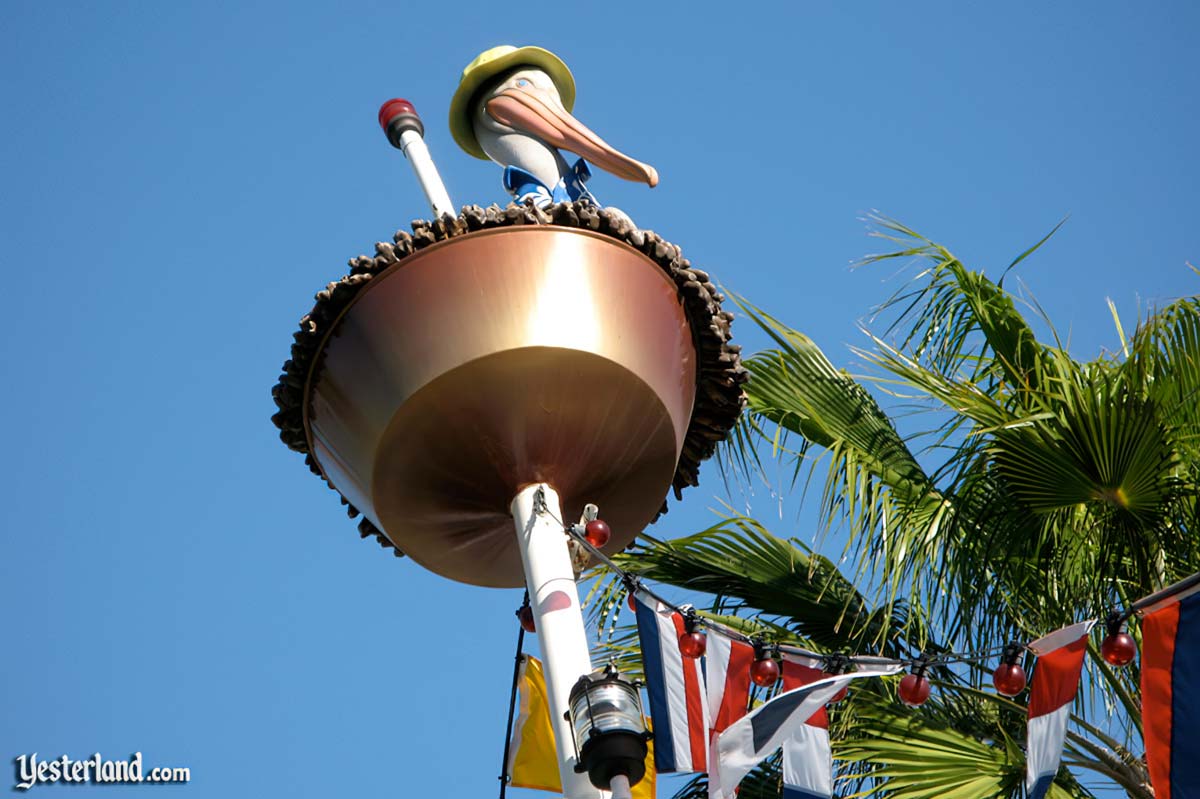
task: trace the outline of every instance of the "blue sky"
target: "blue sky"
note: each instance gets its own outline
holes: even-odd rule
[[[502,43],[543,45],[564,57],[580,86],[575,114],[613,144],[658,169],[662,184],[652,190],[596,173],[595,194],[681,246],[694,263],[815,338],[837,364],[854,368],[847,346],[864,342],[857,322],[901,284],[891,268],[848,268],[876,247],[860,218],[874,208],[924,232],[992,276],[1068,214],[1069,222],[1019,273],[1081,358],[1117,345],[1105,299],[1112,298],[1129,324],[1140,307],[1196,291],[1200,257],[1195,49],[1200,13],[1192,3],[957,4],[809,3],[707,7],[695,4],[509,4],[7,3],[3,36],[0,231],[6,261],[8,332],[0,342],[6,389],[0,599],[11,628],[0,664],[0,757],[143,753],[148,765],[190,766],[194,780],[185,788],[105,788],[105,795],[173,791],[193,796],[484,796],[496,791],[519,592],[458,586],[360,541],[336,500],[275,437],[269,391],[312,294],[426,209],[407,165],[380,133],[374,115],[384,99],[407,96],[426,119],[427,140],[456,204],[503,202],[499,167],[468,157],[453,144],[444,117],[461,68],[482,49]],[[706,527],[723,488],[710,465],[701,484],[653,530],[667,538]],[[775,532],[809,538],[814,528],[792,500]],[[763,344],[744,324],[734,330],[749,351]],[[751,509],[775,515],[774,501],[761,495]]]

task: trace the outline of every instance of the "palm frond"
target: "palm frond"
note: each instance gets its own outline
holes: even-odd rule
[[[1127,603],[1200,568],[1200,300],[1191,296],[1147,313],[1128,336],[1118,318],[1119,348],[1087,362],[1074,359],[1034,300],[1006,291],[1004,278],[1059,229],[1020,254],[997,282],[969,269],[945,248],[894,221],[876,217],[877,234],[894,248],[865,262],[917,261],[922,271],[878,310],[891,324],[856,352],[871,376],[857,379],[837,368],[812,340],[739,296],[734,301],[772,340],[772,347],[748,359],[747,413],[721,450],[727,476],[771,479],[772,460],[792,482],[821,481],[821,528],[845,530],[853,565],[845,575],[826,558],[746,517],[732,516],[695,535],[669,542],[646,537],[616,559],[629,572],[703,596],[701,612],[746,634],[823,651],[875,652],[895,657],[1029,640],[1052,629]],[[916,713],[898,705],[890,680],[866,680],[831,712],[831,730],[844,788],[855,796],[903,799],[1022,796],[1025,710],[985,689],[990,666],[937,666],[938,695]],[[1140,715],[1138,669],[1112,670],[1093,651],[1051,797],[1090,797],[1074,775],[1086,769],[1109,780],[1135,799],[1150,799],[1143,759],[1137,755]],[[612,655],[633,671],[636,636],[620,621],[627,586],[602,570],[588,600],[602,640]],[[743,797],[779,796],[778,758],[767,762],[743,788]],[[1039,313],[1051,335],[1039,342],[1019,304]],[[706,788],[699,778],[678,795],[698,798]],[[1117,714],[1129,721],[1097,721],[1097,708]],[[900,411],[927,413],[898,423]],[[897,400],[886,411],[876,396]]]
[[[939,532],[948,507],[889,419],[868,392],[850,376],[836,369],[811,340],[739,297],[734,297],[744,312],[772,338],[778,347],[756,355],[746,363],[753,377],[746,389],[749,410],[746,436],[725,447],[735,452],[731,459],[744,465],[754,459],[752,440],[768,444],[774,452],[793,458],[796,476],[806,467],[812,477],[822,460],[826,462],[824,485],[821,495],[822,513],[827,527],[835,521],[849,533],[849,544],[886,562],[885,602],[896,602],[917,561],[937,560],[944,546]],[[807,457],[811,446],[824,448],[821,460]],[[802,442],[791,453],[786,449],[789,434]],[[865,559],[860,562],[857,577],[869,575]]]
[[[984,740],[954,727],[946,710],[958,702],[971,705],[977,711],[979,704],[968,699],[943,697],[919,712],[907,710],[896,702],[881,698],[875,702],[861,701],[856,705],[855,733],[835,746],[835,758],[849,765],[845,778],[856,787],[855,797],[888,797],[892,799],[934,799],[939,796],[966,799],[1014,796],[1023,775],[1023,760],[1011,745]],[[960,708],[956,717],[970,716]]]
[[[828,449],[846,441],[859,460],[862,472],[879,478],[892,489],[914,497],[923,494],[929,481],[888,418],[865,389],[844,373],[836,369],[812,340],[734,294],[733,299],[746,314],[775,341],[777,348],[756,354],[745,363],[752,378],[746,389],[749,410],[811,443]]]
[[[901,605],[874,609],[827,558],[813,553],[801,543],[776,537],[758,522],[747,517],[730,517],[699,533],[666,542],[642,535],[633,548],[613,558],[621,567],[644,578],[713,596],[712,612],[734,616],[753,611],[756,623],[775,618],[787,619],[786,628],[794,640],[807,642],[823,650],[851,649],[857,651],[878,647],[880,652],[893,657],[902,653],[889,632],[896,628],[922,627]]]
[[[914,278],[906,289],[880,306],[876,313],[899,311],[888,332],[907,324],[901,346],[919,364],[948,378],[964,377],[973,383],[1005,381],[1011,388],[1036,392],[1038,366],[1045,352],[1006,290],[986,278],[982,273],[969,271],[953,253],[894,220],[874,215],[870,220],[878,226],[873,235],[900,245],[896,251],[865,257],[863,265],[901,258],[920,260],[930,264]],[[1006,273],[1038,249],[1062,226],[1062,221],[1049,233],[1009,264]]]

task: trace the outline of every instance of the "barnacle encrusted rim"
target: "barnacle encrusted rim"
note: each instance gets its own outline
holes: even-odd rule
[[[530,204],[486,207],[466,206],[458,217],[412,221],[412,234],[397,230],[392,243],[376,242],[376,255],[351,258],[349,273],[316,294],[313,309],[301,319],[291,350],[272,395],[278,410],[271,418],[289,449],[304,453],[306,465],[335,491],[311,453],[305,423],[306,391],[321,369],[323,345],[344,313],[374,277],[429,245],[483,230],[522,225],[552,225],[596,232],[631,246],[654,261],[675,283],[691,328],[697,355],[697,388],[695,402],[672,485],[676,499],[681,499],[683,487],[698,485],[699,467],[735,425],[746,401],[741,388],[750,376],[741,363],[740,346],[730,343],[733,314],[721,308],[724,298],[703,270],[694,268],[678,248],[651,231],[633,227],[625,215],[581,201],[558,204],[544,210]],[[358,526],[361,537],[374,536],[382,547],[393,549],[396,557],[404,554],[364,516]],[[360,513],[339,493],[351,519]],[[665,499],[658,516],[668,511]]]

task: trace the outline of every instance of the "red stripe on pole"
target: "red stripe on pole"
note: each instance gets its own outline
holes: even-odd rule
[[[693,771],[706,771],[707,756],[706,735],[703,712],[703,704],[697,671],[697,661],[684,658],[683,666],[689,738]],[[678,637],[683,635],[686,630],[682,614],[675,612],[671,617]]]
[[[1171,799],[1171,741],[1173,725],[1173,703],[1172,670],[1181,604],[1177,602],[1142,618],[1142,702],[1143,734],[1149,771],[1156,799]]]
[[[821,669],[800,664],[784,658],[782,670],[784,692],[792,690],[830,676]],[[808,719],[806,723],[811,726],[827,729],[829,725],[827,709],[822,707]]]
[[[1087,633],[1072,642],[1038,657],[1031,683],[1028,714],[1030,718],[1044,715],[1072,702],[1078,690],[1081,670],[1087,647]]]

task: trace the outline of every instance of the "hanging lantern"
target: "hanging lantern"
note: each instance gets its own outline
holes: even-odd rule
[[[607,545],[611,537],[611,530],[608,524],[600,519],[594,519],[586,523],[584,536],[588,543],[598,549],[602,548]]]
[[[706,640],[704,635],[698,632],[684,632],[679,638],[679,644],[680,652],[686,657],[693,659],[699,658],[703,656],[706,650]]]
[[[1027,683],[1026,673],[1018,661],[1024,648],[1019,644],[1014,642],[1007,645],[1001,658],[1001,663],[993,673],[993,683],[998,693],[1007,697],[1014,697],[1023,691]]]
[[[603,671],[582,676],[570,692],[567,719],[570,723],[577,761],[576,772],[587,773],[590,781],[596,788],[613,791],[613,797],[629,796],[629,788],[644,778],[647,741],[653,736],[646,730],[638,685],[621,677],[610,663]]]
[[[755,644],[755,659],[750,668],[751,680],[757,685],[764,688],[769,688],[777,682],[780,674],[780,668],[773,656],[773,652],[762,644]]]
[[[931,692],[931,686],[925,675],[928,664],[927,656],[923,655],[913,662],[913,670],[902,678],[900,682],[898,692],[900,700],[908,707],[918,707],[927,701]]]
[[[1123,631],[1105,637],[1101,647],[1101,653],[1106,662],[1114,666],[1123,667],[1128,665],[1136,658],[1137,646],[1132,636],[1128,632]]]
[[[922,675],[912,673],[904,676],[901,680],[898,693],[901,700],[907,707],[918,707],[928,700],[931,692],[930,682]]]
[[[526,603],[516,611],[521,627],[528,633],[532,634],[536,634],[536,626],[534,616],[530,605]]]
[[[1122,628],[1126,618],[1125,614],[1118,611],[1113,611],[1106,620],[1107,634],[1101,645],[1101,655],[1106,662],[1114,666],[1121,667],[1129,665],[1137,655],[1137,644],[1131,635]]]
[[[703,656],[706,650],[706,637],[696,629],[698,625],[694,610],[689,609],[684,617],[685,631],[678,639],[680,651],[684,656],[693,659]]]
[[[757,660],[752,664],[750,669],[752,681],[758,686],[766,688],[770,687],[776,683],[778,679],[780,671],[777,663],[772,657],[766,657],[762,659]]]
[[[921,674],[911,673],[904,676],[901,680],[898,691],[900,699],[907,707],[918,707],[928,700],[931,692],[930,682]]]

